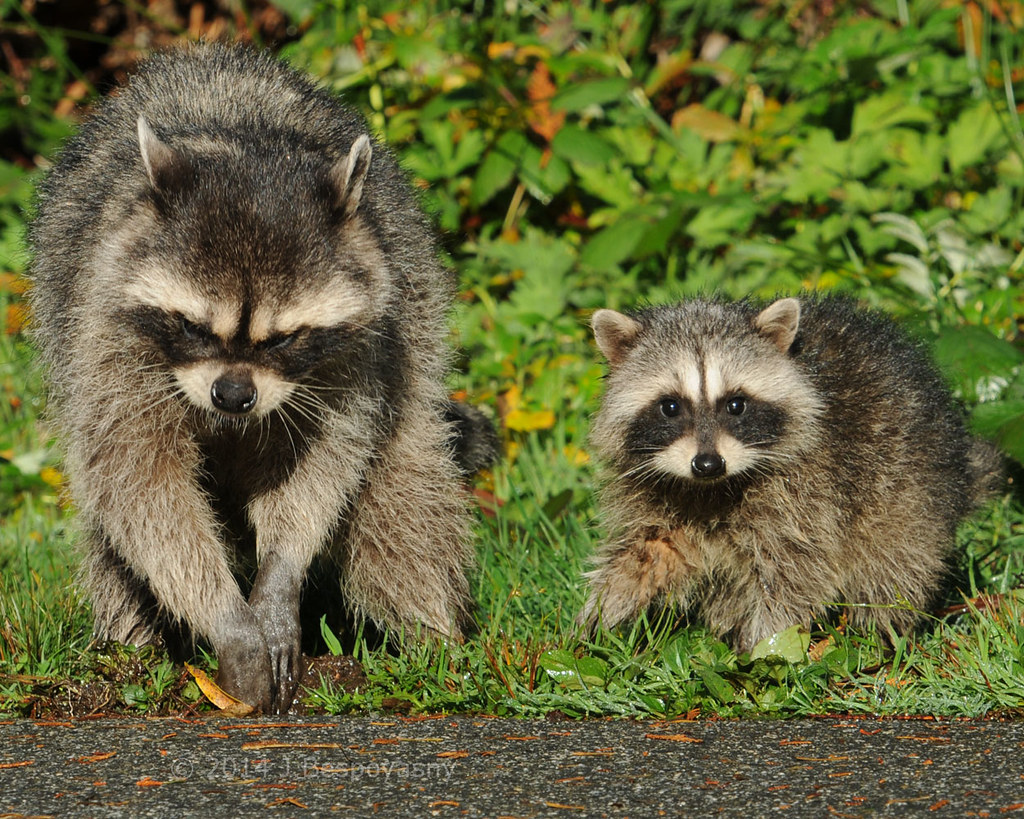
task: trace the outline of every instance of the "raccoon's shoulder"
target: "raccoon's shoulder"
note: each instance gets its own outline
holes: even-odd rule
[[[823,389],[835,391],[856,391],[862,400],[891,400],[899,393],[912,392],[925,395],[938,407],[950,403],[949,391],[941,374],[923,342],[915,337],[892,317],[879,310],[861,306],[853,298],[837,295],[801,296],[801,314],[800,331],[794,344],[793,355],[818,377]]]

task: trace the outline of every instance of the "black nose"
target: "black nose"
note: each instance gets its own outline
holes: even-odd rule
[[[216,408],[224,412],[239,415],[248,413],[255,407],[257,400],[257,390],[250,375],[244,372],[228,372],[216,379],[211,388],[211,401]]]
[[[712,478],[720,476],[725,473],[725,461],[721,456],[715,453],[699,453],[691,460],[691,468],[695,476],[699,478]]]

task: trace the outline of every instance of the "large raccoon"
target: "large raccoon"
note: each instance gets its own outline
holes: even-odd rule
[[[207,640],[217,654],[222,688],[259,708],[288,709],[300,674],[300,597],[310,564],[333,564],[350,611],[387,626],[459,638],[468,616],[468,516],[452,445],[458,426],[473,426],[475,414],[455,411],[444,393],[446,320],[454,292],[453,276],[439,264],[432,233],[405,178],[387,150],[369,138],[362,118],[302,76],[264,53],[210,44],[155,56],[85,123],[42,184],[32,233],[34,334],[50,373],[52,415],[65,434],[67,470],[85,549],[84,583],[93,601],[97,636],[141,644],[174,626]],[[473,453],[467,470],[486,457]]]
[[[883,314],[860,309],[843,297],[782,298],[769,305],[699,300],[624,315],[608,309],[596,311],[592,323],[597,345],[610,363],[606,392],[592,427],[592,442],[609,472],[602,505],[610,536],[597,552],[581,624],[610,626],[637,615],[655,601],[674,601],[697,612],[710,628],[743,651],[791,624],[807,624],[831,606],[843,604],[853,625],[875,621],[885,633],[909,629],[940,588],[958,522],[997,484],[1001,461],[993,447],[968,435],[959,410],[928,357]]]

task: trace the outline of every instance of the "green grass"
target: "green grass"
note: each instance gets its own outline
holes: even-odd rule
[[[500,501],[494,515],[477,514],[479,565],[472,576],[479,631],[461,646],[400,640],[374,649],[355,641],[366,682],[353,691],[323,685],[306,696],[308,705],[336,713],[374,709],[477,712],[512,715],[787,716],[821,713],[984,715],[1018,713],[1024,704],[1024,504],[1020,492],[994,501],[961,528],[957,585],[944,616],[930,615],[910,638],[851,631],[839,617],[808,636],[784,633],[773,655],[739,656],[680,611],[654,612],[628,628],[583,641],[572,624],[583,601],[582,571],[601,536],[586,431],[600,393],[602,368],[585,325],[598,306],[624,307],[701,292],[766,295],[808,288],[846,291],[895,314],[928,342],[979,430],[1024,459],[1024,365],[1019,320],[1024,311],[1024,138],[1018,114],[1023,41],[1013,21],[983,19],[978,53],[958,38],[969,13],[930,2],[876,3],[870,13],[805,5],[796,17],[785,3],[521,4],[515,14],[488,14],[472,4],[397,5],[378,1],[349,11],[334,2],[281,2],[302,33],[283,52],[346,93],[421,184],[463,288],[451,325],[460,363],[450,385],[502,417],[506,458],[477,484]],[[15,275],[25,268],[23,232],[33,172],[0,159],[0,471],[0,710],[13,713],[164,712],[207,706],[185,671],[154,650],[90,645],[88,605],[75,590],[74,514],[62,506],[56,453],[40,420],[43,394],[23,332],[6,322],[23,303]],[[16,128],[29,154],[50,154],[69,124],[52,113],[64,84],[75,76],[58,32],[39,47],[59,50],[56,74],[32,82],[31,104],[0,128]],[[713,33],[726,39],[718,56],[699,55]]]

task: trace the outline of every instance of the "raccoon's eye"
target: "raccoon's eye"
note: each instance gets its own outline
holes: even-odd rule
[[[260,342],[256,345],[259,350],[266,352],[277,352],[285,350],[293,344],[299,336],[301,331],[297,331],[291,333],[274,335]]]
[[[670,418],[677,417],[681,411],[681,407],[679,401],[673,398],[666,398],[661,401],[660,406],[661,411],[664,416]]]
[[[731,415],[737,416],[742,415],[746,408],[746,400],[742,397],[737,396],[730,399],[725,406],[727,412]]]
[[[207,342],[212,339],[212,333],[206,328],[180,315],[180,329],[183,336],[192,341],[198,341]]]

